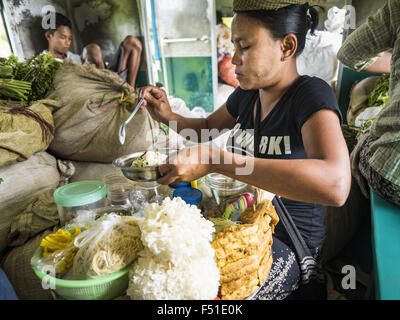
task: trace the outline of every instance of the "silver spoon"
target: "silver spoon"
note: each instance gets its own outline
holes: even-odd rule
[[[141,99],[136,107],[130,116],[121,126],[119,132],[119,140],[122,145],[123,145],[125,141],[126,133],[125,129],[126,127],[133,118],[138,111],[142,105],[144,103],[145,99]]]

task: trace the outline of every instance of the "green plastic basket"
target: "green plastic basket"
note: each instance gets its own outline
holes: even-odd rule
[[[42,281],[42,283],[46,283],[50,287],[54,284],[54,291],[63,298],[69,300],[110,300],[122,296],[128,287],[129,283],[129,272],[132,266],[129,266],[121,270],[114,273],[93,279],[85,280],[64,280],[53,277],[45,273],[33,265],[33,269],[35,273]],[[36,250],[31,262],[34,264],[41,258],[43,252],[40,248]]]

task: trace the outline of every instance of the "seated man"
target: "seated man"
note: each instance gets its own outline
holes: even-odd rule
[[[83,48],[82,57],[69,51],[72,40],[72,25],[69,19],[58,13],[56,15],[56,29],[47,31],[45,35],[48,42],[48,51],[59,61],[64,61],[64,59],[69,58],[78,63],[94,63],[98,69],[105,69],[102,51],[99,45],[95,44],[90,44]],[[139,70],[142,48],[142,44],[138,38],[131,36],[127,36],[121,44],[117,52],[114,56],[113,60],[109,68],[112,71],[117,72],[119,76],[133,87],[135,87],[136,78]]]
[[[48,50],[43,51],[45,52],[49,51],[54,57],[57,61],[63,62],[67,58],[71,59],[77,63],[82,63],[80,56],[69,51],[71,46],[72,38],[72,25],[70,21],[66,17],[61,14],[57,13],[56,16],[56,29],[51,29],[45,32],[45,36],[48,42]]]

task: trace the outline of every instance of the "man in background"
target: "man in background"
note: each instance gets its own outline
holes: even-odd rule
[[[89,44],[84,47],[81,57],[71,52],[70,49],[73,37],[72,32],[72,24],[70,20],[60,13],[56,13],[55,28],[45,32],[45,36],[48,42],[48,50],[58,61],[63,62],[66,58],[71,59],[76,63],[90,63],[95,65],[99,69],[105,69],[102,51],[99,45],[95,44]],[[110,70],[117,73],[119,77],[134,87],[140,64],[142,49],[142,45],[140,40],[133,36],[127,36],[120,45],[109,67]]]
[[[45,32],[45,36],[48,42],[48,50],[44,50],[49,52],[53,55],[55,59],[61,62],[68,58],[72,60],[77,63],[82,63],[81,57],[78,55],[70,52],[70,48],[72,41],[72,25],[69,19],[61,14],[57,13],[56,16],[56,29],[51,29]]]

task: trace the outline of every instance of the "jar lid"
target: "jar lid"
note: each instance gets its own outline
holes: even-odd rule
[[[81,181],[66,185],[57,189],[54,193],[54,200],[56,204],[61,206],[68,207],[73,207],[87,205],[96,202],[107,196],[107,189],[105,183],[100,181]]]
[[[191,183],[189,182],[185,182],[177,184],[173,185],[175,184],[170,184],[169,187],[173,189],[184,188],[188,188],[188,187],[190,188],[191,187]]]
[[[191,205],[195,205],[199,204],[202,200],[202,193],[200,190],[192,188],[179,188],[173,193],[173,197],[175,198],[179,197],[183,199],[187,204]]]

